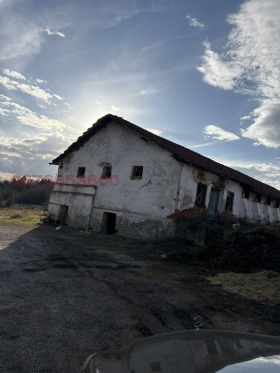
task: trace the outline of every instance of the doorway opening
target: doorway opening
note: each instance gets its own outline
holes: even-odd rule
[[[116,215],[117,214],[113,213],[104,212],[103,216],[102,227],[102,232],[112,235],[116,233],[117,233],[116,226]]]
[[[219,189],[212,188],[211,190],[209,202],[208,207],[208,216],[211,217],[216,217],[219,213],[221,201],[221,190]]]
[[[65,225],[67,220],[68,208],[68,206],[66,205],[62,205],[61,204],[60,209],[57,222],[58,224]]]

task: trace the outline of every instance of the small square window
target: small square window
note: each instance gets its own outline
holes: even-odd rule
[[[261,201],[261,194],[258,193],[258,195],[257,193],[253,201],[253,202],[257,202],[260,203]]]
[[[275,208],[279,208],[280,206],[280,200],[275,200],[273,208],[274,207]]]
[[[132,171],[132,173],[131,178],[134,179],[141,179],[143,174],[143,166],[133,166]]]
[[[244,189],[242,193],[242,198],[249,199],[249,195],[250,193],[248,189]]]
[[[202,207],[205,207],[206,196],[207,190],[207,185],[201,184],[202,183],[198,183],[197,186],[197,191],[196,196],[195,205]]]
[[[85,176],[85,172],[86,168],[84,167],[78,167],[77,177],[84,177]]]
[[[225,208],[226,211],[232,211],[233,209],[234,197],[234,193],[229,191],[227,191],[226,203]]]
[[[102,178],[110,178],[112,173],[112,166],[110,165],[106,165],[103,167]]]
[[[271,198],[269,197],[268,196],[265,200],[264,204],[266,205],[270,205],[271,203]]]

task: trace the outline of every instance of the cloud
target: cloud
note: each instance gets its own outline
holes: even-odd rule
[[[254,145],[263,145],[269,148],[276,148],[280,147],[280,101],[276,100],[274,101],[266,100],[257,108],[250,114],[253,118],[253,123],[246,129],[241,129],[242,136],[251,139],[255,141]]]
[[[213,51],[209,42],[205,42],[205,50],[202,60],[202,64],[197,68],[203,75],[203,80],[209,84],[222,89],[253,96],[259,105],[256,109],[241,118],[241,120],[253,120],[246,129],[242,129],[242,136],[252,139],[256,144],[275,148],[280,147],[280,61],[280,46],[279,42],[280,26],[279,20],[280,16],[280,9],[278,0],[247,0],[241,6],[238,12],[228,17],[228,23],[232,26],[224,50],[220,53]]]
[[[65,125],[60,121],[53,119],[51,119],[46,116],[42,115],[38,115],[34,113],[28,113],[25,115],[19,115],[16,117],[18,121],[25,125],[26,125],[37,128],[46,129],[54,129],[59,130],[65,127]]]
[[[43,174],[42,176],[51,173],[55,173],[56,169],[49,170],[49,166],[46,164],[49,162],[69,146],[69,143],[74,140],[71,136],[66,136],[60,133],[56,133],[52,131],[48,131],[31,136],[22,138],[10,137],[0,137],[0,152],[1,156],[0,163],[0,171],[1,169],[0,177],[7,176],[8,175],[4,173],[26,175]]]
[[[11,79],[7,77],[0,76],[0,82],[3,86],[9,90],[19,90],[27,94],[37,98],[49,103],[51,98],[55,97],[49,93],[41,88],[40,87],[24,83],[19,82]]]
[[[191,149],[193,148],[197,148],[206,147],[211,145],[216,144],[216,141],[212,141],[214,142],[209,142],[201,144],[192,145],[188,146],[187,147]]]
[[[6,180],[10,180],[14,175],[14,174],[7,172],[0,172],[0,179],[1,181]],[[0,4],[1,6],[1,1]]]
[[[18,82],[11,80],[9,79],[11,78],[0,76],[0,84],[4,86],[6,89],[11,90],[17,90],[16,85]]]
[[[38,53],[44,40],[42,36],[41,28],[28,19],[8,13],[8,17],[6,12],[0,12],[0,38],[1,42],[0,47],[0,61],[4,61],[20,57],[33,55]]]
[[[250,115],[246,115],[240,118],[241,123],[242,122],[248,120],[252,119],[251,118],[251,115],[249,114]]]
[[[7,89],[9,90],[20,91],[36,98],[37,99],[41,100],[49,104],[54,104],[52,101],[53,97],[54,98],[60,101],[65,100],[65,99],[58,95],[50,92],[51,91],[47,89],[45,90],[36,85],[16,81],[17,80],[12,80],[8,77],[4,77],[0,75],[0,85],[2,85]],[[20,73],[12,72],[14,76]],[[25,80],[27,79],[24,76]]]
[[[186,20],[187,19],[190,26],[195,27],[196,27],[202,30],[203,29],[205,28],[205,25],[197,20],[196,18],[192,17],[191,13],[186,16]]]
[[[162,136],[163,132],[161,130],[150,128],[146,128],[144,129],[156,135],[161,136]]]
[[[53,98],[54,96],[57,100],[61,101],[65,99],[60,96],[56,94],[53,94]]]
[[[100,106],[102,105],[100,101],[99,100],[95,98],[94,100],[97,105]]]
[[[225,164],[230,167],[237,169],[243,172],[254,178],[272,186],[280,190],[280,177],[279,179],[280,171],[280,166],[275,165],[271,163],[243,163],[223,162]]]
[[[203,58],[202,56],[203,64],[196,69],[203,74],[203,80],[207,83],[216,87],[221,88],[225,90],[229,90],[234,88],[235,84],[235,80],[239,77],[241,73],[241,69],[239,65],[233,61],[227,61],[223,60],[219,54],[212,51],[211,46],[209,42],[204,43],[205,48],[205,52]]]
[[[119,108],[117,106],[113,105],[110,106],[113,111],[119,111]]]
[[[143,95],[150,95],[155,94],[159,92],[163,91],[163,89],[159,89],[147,88],[148,89],[144,89],[140,91],[140,94]]]
[[[144,11],[138,7],[135,1],[129,2],[120,0],[116,3],[114,0],[109,0],[101,6],[96,9],[96,16],[93,20],[93,24],[98,28],[111,28],[116,26],[126,20],[130,19],[136,15]]]
[[[37,128],[46,129],[54,129],[58,131],[62,130],[66,126],[62,122],[54,119],[49,118],[46,116],[40,115],[21,105],[15,102],[8,97],[0,94],[0,107],[1,113],[7,117],[12,119],[16,119],[22,124],[33,127]]]
[[[47,84],[47,81],[42,79],[36,79],[36,82],[39,84]]]
[[[46,102],[50,102],[50,99],[55,96],[53,95],[52,95],[47,92],[41,88],[37,86],[26,84],[21,83],[16,85],[17,89],[18,89],[23,92],[36,98],[42,100]]]
[[[2,70],[5,75],[16,79],[22,80],[26,80],[26,77],[21,74],[21,73],[7,69],[4,69]]]
[[[69,103],[65,102],[64,101],[64,105],[68,107],[69,110],[74,110],[74,109]]]
[[[219,127],[214,125],[206,125],[208,126],[204,127],[204,133],[207,137],[211,137],[214,139],[224,141],[234,141],[239,139],[240,137],[235,134],[231,132],[226,131]]]
[[[50,36],[58,36],[64,38],[66,37],[65,34],[56,30],[51,30],[48,28],[44,30],[46,31],[45,32]]]

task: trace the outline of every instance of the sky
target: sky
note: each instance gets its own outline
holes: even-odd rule
[[[57,168],[48,164],[99,118],[109,113],[119,116],[168,139],[280,189],[280,4],[279,0],[173,0],[50,0],[46,1],[30,0],[0,0],[0,175],[15,175],[56,175]]]

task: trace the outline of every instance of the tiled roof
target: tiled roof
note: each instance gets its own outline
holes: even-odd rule
[[[214,161],[191,150],[154,134],[120,117],[110,114],[109,114],[99,119],[92,127],[91,127],[85,132],[60,155],[51,162],[53,164],[58,165],[63,158],[72,152],[77,150],[90,139],[93,135],[113,121],[118,124],[128,128],[136,132],[143,137],[159,145],[171,153],[176,160],[193,165],[201,169],[218,175],[222,178],[231,179],[237,181],[243,186],[254,190],[259,193],[278,199],[280,198],[280,191],[272,187],[231,168]]]

